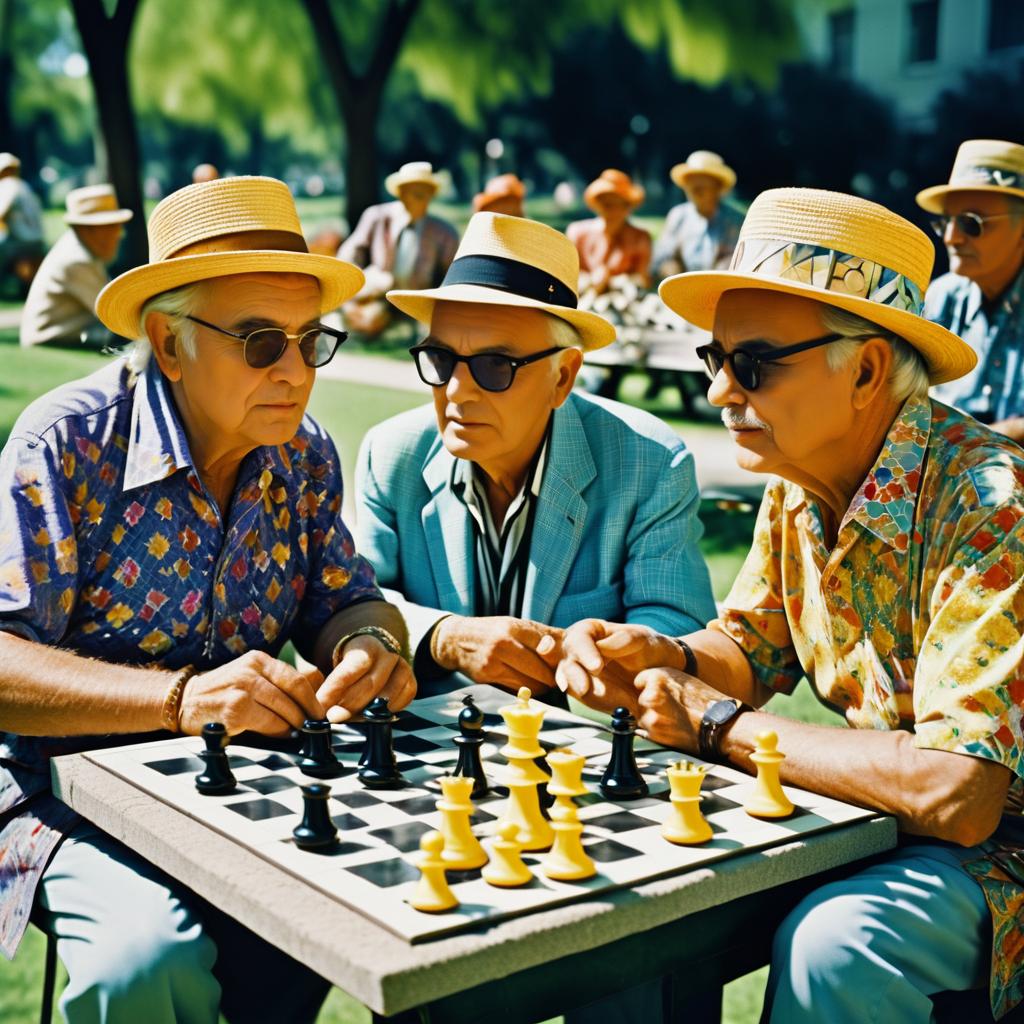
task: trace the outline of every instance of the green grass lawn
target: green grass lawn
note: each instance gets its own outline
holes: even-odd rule
[[[28,402],[59,384],[84,375],[102,365],[108,357],[86,352],[42,348],[20,350],[14,331],[0,331],[0,359],[4,368],[0,380],[0,445],[6,440],[17,416]],[[322,380],[314,388],[309,411],[332,433],[341,454],[346,480],[352,481],[355,456],[362,436],[372,424],[422,402],[422,396],[408,392]],[[42,976],[42,938],[32,928],[14,964],[0,958],[0,1020],[6,1024],[25,1024],[37,1020]],[[717,597],[722,598],[746,551],[753,524],[753,514],[738,512],[709,518],[702,546],[711,570]],[[754,1024],[758,1017],[767,972],[761,970],[726,987],[724,1020],[729,1024]],[[803,720],[836,724],[839,720],[818,703],[806,683],[802,683],[793,697],[772,699],[770,710]],[[333,991],[321,1015],[319,1024],[362,1024],[369,1021],[369,1013],[342,992]],[[712,424],[685,423],[686,436],[717,428]],[[678,429],[684,426],[681,421],[665,417]]]

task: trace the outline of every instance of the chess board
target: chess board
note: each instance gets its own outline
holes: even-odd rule
[[[419,875],[414,863],[423,833],[440,827],[438,777],[452,771],[458,755],[454,740],[463,691],[417,701],[411,710],[400,712],[394,727],[394,749],[406,785],[396,790],[367,790],[354,773],[365,740],[358,726],[334,726],[333,745],[339,759],[353,770],[331,781],[330,813],[339,830],[339,843],[327,853],[300,850],[290,836],[302,815],[301,785],[313,782],[296,767],[297,751],[231,743],[228,750],[238,789],[227,796],[202,796],[195,790],[194,777],[204,767],[197,755],[204,745],[194,736],[87,752],[86,759],[209,827],[410,942],[419,942],[666,876],[875,816],[873,812],[791,787],[784,788],[797,808],[791,818],[769,821],[752,818],[741,808],[753,778],[728,767],[712,766],[704,781],[702,809],[715,834],[709,842],[695,847],[676,846],[661,837],[660,826],[670,808],[665,768],[681,755],[640,738],[636,742],[637,762],[651,790],[646,798],[613,804],[601,795],[597,785],[610,756],[611,734],[599,724],[552,707],[547,710],[539,742],[547,751],[566,746],[587,757],[583,778],[590,792],[577,798],[585,848],[598,867],[597,876],[578,883],[545,879],[538,867],[543,853],[523,855],[536,877],[525,887],[504,890],[485,884],[478,871],[448,872],[448,881],[460,903],[453,911],[437,914],[418,912],[407,904]],[[472,830],[488,844],[508,795],[500,785],[505,762],[498,751],[508,736],[498,709],[513,700],[501,691],[475,686],[474,698],[485,714],[484,766],[493,791],[477,801]]]

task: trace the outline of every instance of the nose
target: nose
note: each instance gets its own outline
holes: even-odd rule
[[[307,375],[311,371],[302,358],[297,340],[289,340],[284,352],[278,361],[272,365],[271,370],[272,377],[277,380],[283,380],[295,387],[299,387],[305,384]]]
[[[943,236],[943,240],[945,244],[954,246],[962,244],[967,238],[960,228],[956,217],[950,217],[946,224]]]
[[[720,408],[732,405],[742,405],[746,403],[746,395],[733,376],[729,364],[725,363],[712,380],[708,388],[707,397],[710,404]]]
[[[479,386],[473,378],[467,363],[463,362],[457,362],[446,386],[446,395],[449,400],[457,402],[466,400],[479,392]]]

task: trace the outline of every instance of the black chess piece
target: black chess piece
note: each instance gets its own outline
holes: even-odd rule
[[[303,774],[322,779],[336,778],[344,774],[345,768],[338,760],[332,747],[332,736],[330,723],[326,720],[305,720],[302,729],[302,746],[297,764]]]
[[[633,746],[637,725],[634,717],[626,707],[616,707],[611,718],[612,750],[608,765],[601,779],[599,787],[605,797],[612,800],[631,800],[646,796],[648,792],[648,785],[640,773],[635,758]]]
[[[482,765],[481,748],[485,740],[484,726],[484,713],[475,705],[472,695],[466,694],[463,698],[464,706],[458,716],[460,735],[456,736],[454,741],[458,747],[458,759],[453,775],[471,777],[475,780],[470,797],[479,798],[485,796],[491,791]]]
[[[292,835],[297,847],[308,850],[324,850],[334,845],[337,841],[337,829],[329,815],[328,802],[330,787],[322,783],[314,783],[301,786],[303,801],[303,815],[301,823],[293,829]]]
[[[405,782],[397,767],[392,741],[392,724],[397,718],[389,709],[387,697],[376,697],[364,711],[364,721],[366,732],[366,744],[357,774],[360,781],[368,788],[388,789],[399,787]]]
[[[204,763],[204,769],[195,779],[196,788],[202,795],[221,795],[233,792],[236,787],[236,781],[231,771],[228,755],[225,750],[228,740],[226,728],[223,723],[206,723],[202,729],[202,735],[206,748],[198,754]]]

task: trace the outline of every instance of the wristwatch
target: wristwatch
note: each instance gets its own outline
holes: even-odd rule
[[[741,712],[754,710],[750,706],[734,699],[724,699],[712,703],[706,710],[701,721],[698,742],[700,757],[704,760],[714,762],[721,760],[720,747],[724,728]]]

